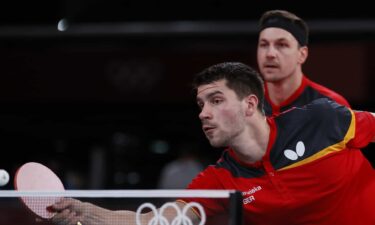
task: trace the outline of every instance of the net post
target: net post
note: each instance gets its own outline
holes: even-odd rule
[[[229,213],[229,225],[243,225],[243,215],[242,196],[242,192],[238,191],[234,191],[230,193],[229,202],[229,208],[230,206]]]

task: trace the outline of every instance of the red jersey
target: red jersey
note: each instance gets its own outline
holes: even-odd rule
[[[253,164],[248,164],[241,161],[232,149],[225,150],[216,165],[210,166],[198,175],[187,188],[192,189],[214,189],[237,190],[242,191],[245,225],[294,225],[309,224],[330,225],[334,224],[347,225],[359,224],[364,225],[375,225],[375,176],[374,171],[370,164],[362,154],[359,148],[365,147],[375,135],[375,119],[369,112],[354,112],[347,108],[327,99],[319,99],[301,108],[295,108],[289,111],[268,119],[271,129],[268,147],[262,160]],[[185,201],[196,201],[203,205],[208,216],[228,212],[228,201],[216,199],[198,199],[185,199]]]
[[[280,113],[293,107],[300,107],[305,105],[311,102],[316,99],[321,98],[328,98],[340,104],[345,106],[350,107],[350,106],[346,99],[337,93],[329,89],[310,80],[305,76],[303,76],[301,84],[299,88],[287,99],[279,105],[273,104],[269,96],[267,85],[265,85],[265,98],[264,109],[267,116],[276,115]]]

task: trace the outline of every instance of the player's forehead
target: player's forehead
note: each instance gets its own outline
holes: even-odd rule
[[[274,27],[271,27],[264,29],[260,32],[259,37],[259,41],[266,41],[271,42],[284,40],[288,41],[292,41],[294,40],[296,41],[293,35],[289,32],[283,29]]]
[[[197,98],[202,98],[206,96],[212,94],[210,93],[222,92],[229,88],[227,88],[225,80],[218,80],[220,81],[215,81],[211,83],[202,85],[197,88]]]

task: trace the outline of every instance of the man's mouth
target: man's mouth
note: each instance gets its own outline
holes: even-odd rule
[[[203,126],[203,128],[202,128],[205,133],[206,133],[210,132],[214,129],[216,128],[213,126]]]
[[[278,66],[277,64],[266,64],[265,63],[264,68],[270,69],[274,69],[279,67]]]

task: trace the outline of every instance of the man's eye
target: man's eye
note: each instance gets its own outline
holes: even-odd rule
[[[213,99],[212,102],[212,104],[217,105],[215,104],[219,104],[223,101],[220,99]]]
[[[278,47],[283,48],[288,47],[288,44],[284,43],[280,43],[279,42]]]

